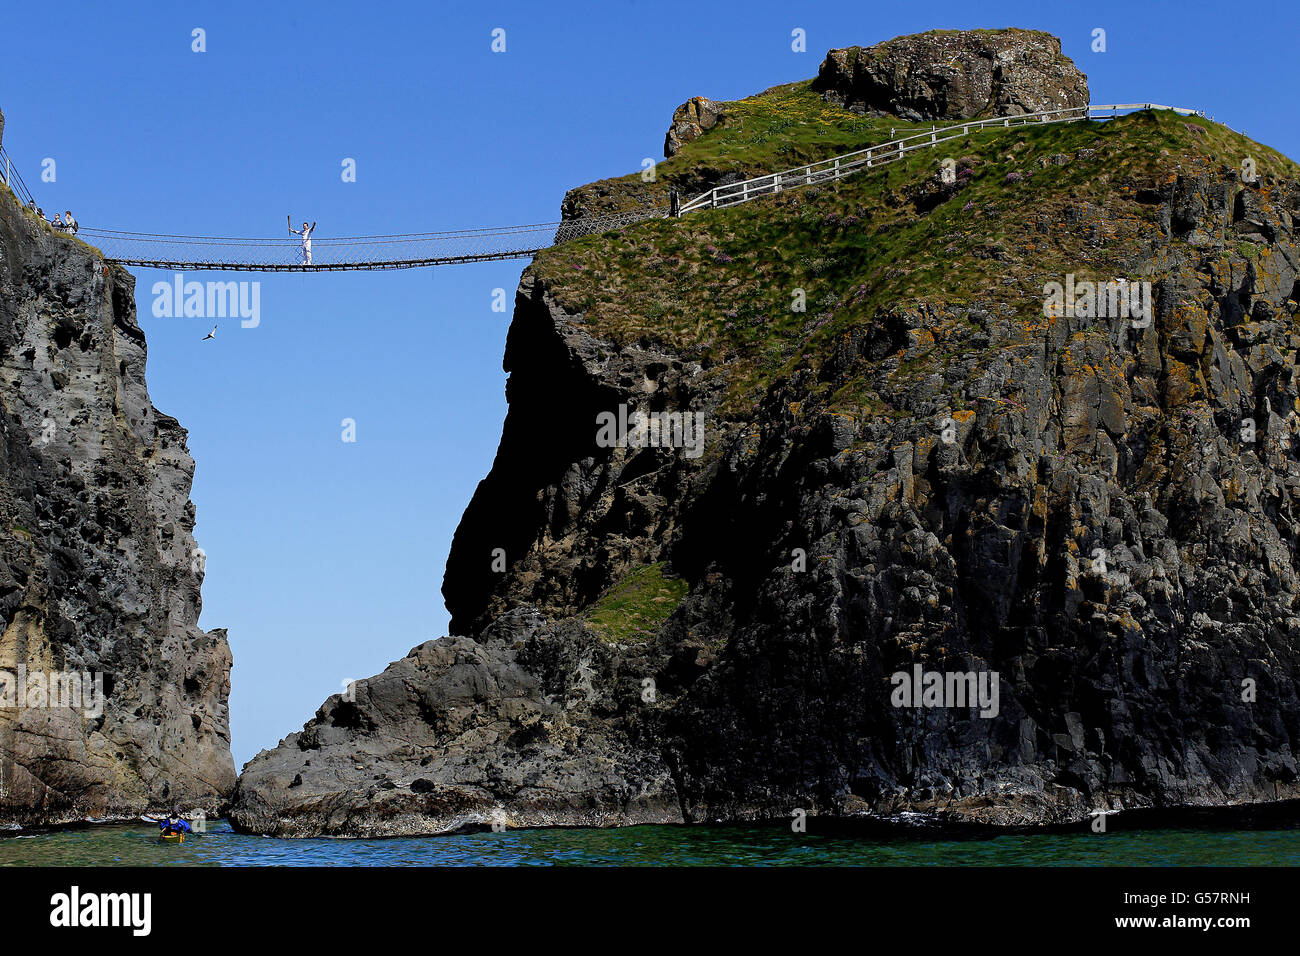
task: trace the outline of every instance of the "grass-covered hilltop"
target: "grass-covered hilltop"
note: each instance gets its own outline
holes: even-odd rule
[[[1079,279],[1115,277],[1160,234],[1159,190],[1179,177],[1220,176],[1253,157],[1265,198],[1300,175],[1296,162],[1215,122],[1165,111],[1143,111],[1103,122],[1069,123],[972,133],[968,139],[905,155],[902,161],[829,185],[798,188],[748,204],[581,239],[543,252],[531,268],[566,310],[582,313],[586,329],[619,345],[653,341],[710,367],[739,362],[747,375],[731,379],[738,400],[759,401],[773,380],[806,363],[820,369],[839,337],[887,309],[927,305],[952,315],[934,333],[936,358],[981,333],[969,310],[1022,314],[1026,328],[1043,325],[1043,284],[1073,271]],[[666,206],[671,188],[690,196],[714,185],[786,169],[885,141],[932,125],[858,115],[827,104],[809,81],[777,87],[745,100],[720,104],[718,125],[658,165],[656,183],[643,183],[639,173],[574,190],[568,201],[585,214],[626,209],[645,203]],[[1248,233],[1223,254],[1244,259],[1255,253]],[[956,160],[956,183],[945,189],[938,176],[944,158]],[[805,292],[806,313],[792,309],[796,288]],[[845,411],[862,408],[857,394]]]
[[[988,129],[841,180],[590,236],[542,252],[523,274],[506,349],[509,409],[496,461],[464,513],[442,586],[456,636],[423,644],[246,767],[235,798],[235,826],[278,835],[419,833],[482,825],[598,825],[810,817],[889,818],[908,811],[952,823],[1087,825],[1098,812],[1271,803],[1296,798],[1300,619],[1295,527],[1300,468],[1296,445],[1300,172],[1293,161],[1214,122],[1168,111],[1141,111],[1113,119]],[[1048,34],[1008,30],[933,33],[829,53],[817,77],[725,104],[698,97],[677,109],[652,183],[636,174],[572,189],[562,204],[567,218],[667,204],[674,188],[684,197],[967,118],[1017,115],[1087,105],[1087,82]],[[700,454],[673,442],[600,441],[601,415],[639,413],[703,420]]]

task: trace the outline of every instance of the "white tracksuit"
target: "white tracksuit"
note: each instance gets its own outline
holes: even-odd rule
[[[300,255],[300,263],[304,265],[310,265],[312,257],[311,242],[310,236],[315,226],[306,226],[303,230],[299,231],[290,229],[294,234],[302,236]]]

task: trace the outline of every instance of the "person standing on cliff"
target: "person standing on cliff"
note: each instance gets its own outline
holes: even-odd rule
[[[301,236],[300,265],[311,265],[311,235],[317,224],[313,221],[310,225],[304,220],[301,230],[292,230],[291,217],[287,215],[287,223],[290,233]]]

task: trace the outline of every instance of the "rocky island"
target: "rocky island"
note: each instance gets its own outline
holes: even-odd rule
[[[1102,812],[1295,800],[1300,663],[1296,522],[1300,485],[1296,222],[1300,169],[1283,155],[1202,117],[1149,109],[1112,119],[992,130],[857,176],[732,207],[644,223],[548,249],[523,272],[505,352],[509,408],[496,458],[457,529],[443,584],[453,635],[421,645],[349,694],[329,698],[305,727],[246,765],[231,814],[238,829],[282,836],[428,834],[475,826],[597,826],[790,818],[887,819],[907,812],[945,823],[1009,826],[1081,823]],[[997,30],[927,34],[828,53],[817,77],[729,103],[696,96],[674,114],[654,183],[633,175],[572,189],[561,206],[566,218],[645,206],[889,140],[895,127],[1086,106],[1087,82],[1049,34]],[[647,442],[602,446],[595,422],[616,409],[704,414],[703,455]],[[996,706],[928,699],[900,707],[894,677],[929,674],[993,677]],[[1110,290],[1112,309],[1053,305],[1049,288]]]

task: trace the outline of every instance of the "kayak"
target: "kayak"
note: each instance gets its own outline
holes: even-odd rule
[[[160,842],[169,843],[174,843],[179,844],[184,842],[184,833],[164,833],[159,836]]]
[[[160,842],[176,844],[180,844],[184,843],[185,832],[181,831],[175,832],[160,832],[159,837]],[[141,815],[139,820],[152,824],[159,824],[163,822],[161,819],[155,818],[145,815]]]

